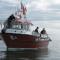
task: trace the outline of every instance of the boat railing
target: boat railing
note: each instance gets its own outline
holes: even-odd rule
[[[33,30],[32,33],[32,35],[36,36],[40,36],[41,35]]]
[[[48,34],[40,34],[40,37],[43,38],[48,38]]]
[[[47,40],[52,41],[48,35],[49,34],[40,34],[40,39],[43,40]]]

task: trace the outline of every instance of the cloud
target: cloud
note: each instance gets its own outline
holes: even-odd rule
[[[9,3],[10,6],[15,6],[19,4],[20,2],[20,1],[24,2],[22,3],[27,2],[26,5],[28,9],[31,8],[29,9],[35,10],[39,10],[46,11],[50,9],[49,6],[53,5],[54,4],[60,4],[60,0],[1,0],[0,1]]]
[[[28,7],[33,9],[36,10],[47,10],[49,5],[50,5],[49,2],[48,2],[45,0],[34,0],[27,4]]]
[[[23,2],[24,3],[25,3],[27,7],[27,11],[29,12],[27,12],[29,17],[33,19],[34,17],[34,19],[38,19],[41,20],[39,19],[44,20],[52,20],[57,19],[55,20],[60,20],[60,16],[59,18],[60,14],[60,0],[22,0]],[[20,2],[18,2],[18,0],[0,0],[1,4],[0,2],[0,16],[3,16],[5,17],[5,13],[7,17],[7,15],[9,15],[11,15],[7,13],[11,12],[12,13],[13,13],[19,4]],[[6,11],[10,11],[8,12]],[[19,0],[20,1],[22,1],[20,0]],[[5,11],[5,12],[4,13],[4,11]],[[1,17],[1,18],[2,18],[3,17]]]
[[[23,1],[23,4],[24,2],[27,2],[27,4],[26,4],[28,8],[31,8],[36,10],[43,10],[44,11],[45,10],[45,11],[48,10],[50,5],[52,5],[52,4],[60,4],[60,0],[0,0],[0,1],[9,3],[10,5],[15,6],[20,3],[19,1]],[[27,1],[28,1],[28,2]]]
[[[60,0],[32,0],[34,1],[30,1],[27,5],[28,9],[31,8],[29,9],[38,10],[46,11],[52,8],[49,8],[50,6],[55,5],[60,5]]]
[[[2,20],[6,18],[11,14],[15,12],[17,9],[17,4],[16,3],[12,3],[12,0],[0,0],[0,21],[2,18]]]
[[[15,4],[19,1],[17,0],[0,0],[3,2],[11,3]]]
[[[55,4],[60,4],[60,0],[52,0],[52,3]]]
[[[0,4],[1,2],[5,4],[5,3],[11,6],[15,6],[20,4],[20,0],[0,0]]]

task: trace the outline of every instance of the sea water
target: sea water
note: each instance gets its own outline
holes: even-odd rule
[[[52,41],[50,42],[47,49],[35,50],[27,50],[15,51],[11,52],[10,50],[8,53],[7,48],[5,43],[2,39],[2,41],[0,41],[0,60],[60,60],[60,21],[32,21],[34,27],[35,25],[35,27],[31,29],[35,29],[38,25],[39,29],[39,33],[42,29],[43,28],[45,28],[48,34]]]

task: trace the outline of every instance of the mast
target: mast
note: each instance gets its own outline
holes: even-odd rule
[[[26,19],[26,13],[27,11],[26,6],[21,2],[23,1],[19,1],[19,6],[18,11],[14,14],[17,15],[21,20],[22,18]]]

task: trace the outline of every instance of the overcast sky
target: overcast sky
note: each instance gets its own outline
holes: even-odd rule
[[[0,20],[4,20],[4,19],[8,18],[8,16],[16,11],[21,1],[24,3],[22,4],[25,4],[27,8],[27,17],[33,20],[60,20],[60,0],[20,0],[22,1],[18,0],[0,0]]]

